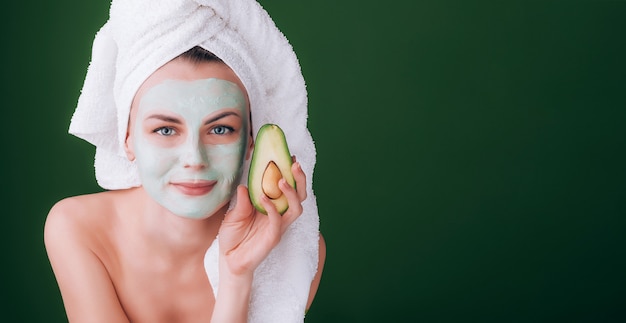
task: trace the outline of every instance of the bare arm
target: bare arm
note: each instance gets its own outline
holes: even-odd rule
[[[104,266],[100,260],[90,248],[88,238],[89,231],[85,231],[74,213],[77,208],[76,202],[70,199],[59,202],[51,210],[46,221],[44,232],[44,240],[47,252],[61,292],[69,322],[87,322],[91,323],[106,322],[129,322],[118,300],[114,287]]]

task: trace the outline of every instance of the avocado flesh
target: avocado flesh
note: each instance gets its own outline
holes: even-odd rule
[[[282,215],[288,208],[288,202],[286,197],[278,187],[278,181],[283,177],[288,184],[295,188],[296,187],[295,180],[291,172],[292,158],[288,148],[285,136],[281,128],[274,124],[265,124],[259,129],[255,142],[248,178],[248,187],[250,199],[255,208],[264,215],[268,213],[261,204],[260,200],[263,195],[267,196],[276,207],[277,211]]]

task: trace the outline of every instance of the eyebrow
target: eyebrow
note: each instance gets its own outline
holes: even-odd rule
[[[179,119],[175,117],[170,116],[161,114],[155,114],[147,117],[146,120],[151,119],[155,119],[176,124],[182,124],[183,122]],[[231,111],[227,111],[205,121],[204,124],[205,125],[212,123],[218,120],[232,115],[237,117],[241,117],[236,113]]]
[[[150,116],[146,118],[146,120],[151,119],[156,119],[176,124],[182,124],[182,121],[179,119],[175,117],[170,116],[161,114],[153,114],[155,115],[150,115]]]
[[[241,117],[236,112],[230,111],[226,111],[228,112],[224,112],[216,116],[205,121],[204,124],[205,125],[212,123],[218,120],[232,115],[237,117]]]

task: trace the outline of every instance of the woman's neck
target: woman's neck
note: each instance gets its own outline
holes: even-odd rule
[[[153,200],[142,187],[135,189],[136,201],[143,201],[140,203],[133,203],[137,206],[135,220],[133,224],[139,234],[143,236],[146,242],[156,247],[161,251],[165,253],[171,253],[172,257],[185,256],[191,254],[200,253],[204,254],[216,237],[228,206],[226,205],[207,218],[203,219],[191,219],[176,215],[164,208]]]

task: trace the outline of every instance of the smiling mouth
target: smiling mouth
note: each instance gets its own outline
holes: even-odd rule
[[[212,190],[216,183],[216,181],[198,180],[192,181],[181,181],[173,182],[170,184],[181,192],[186,195],[193,196],[200,196],[208,194]]]

